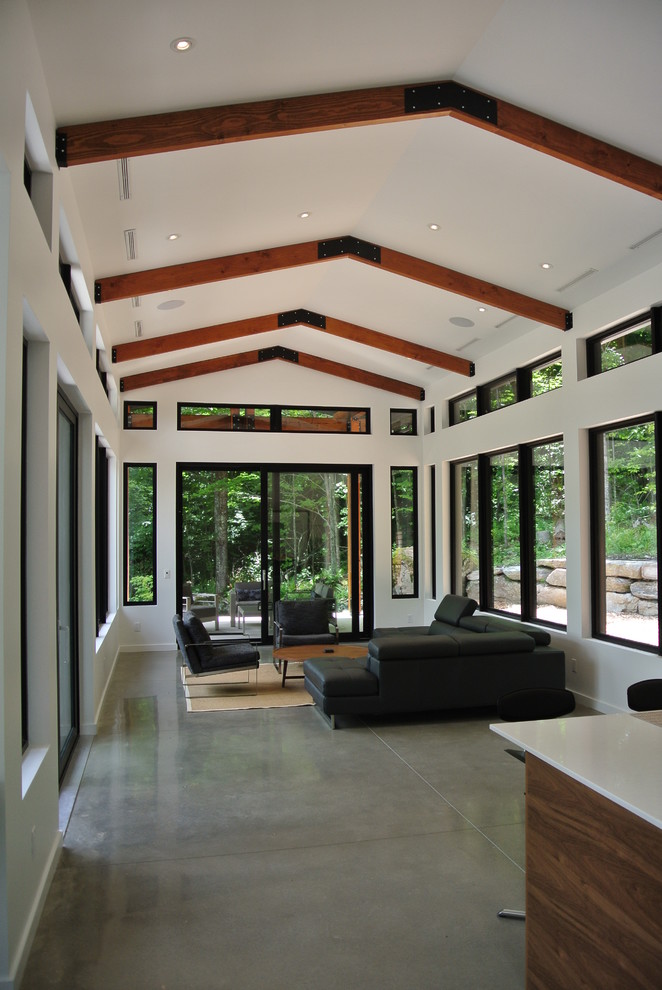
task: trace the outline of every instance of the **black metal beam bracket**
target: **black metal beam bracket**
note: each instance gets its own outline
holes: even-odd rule
[[[405,113],[410,114],[433,113],[443,110],[457,110],[483,121],[497,126],[497,104],[495,100],[453,81],[447,81],[428,85],[405,88]]]

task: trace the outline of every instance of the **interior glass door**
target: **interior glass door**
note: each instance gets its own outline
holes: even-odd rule
[[[59,767],[61,780],[79,733],[77,597],[77,416],[61,395],[58,405],[57,458],[57,609],[58,633],[57,641],[59,742]]]
[[[242,467],[227,465],[178,465],[178,567],[180,608],[193,608],[210,631],[242,633],[266,644],[273,635],[273,601],[282,598],[307,598],[320,594],[328,598],[338,620],[340,634],[346,638],[357,637],[372,629],[372,605],[370,569],[371,545],[364,526],[366,500],[371,497],[370,468]]]

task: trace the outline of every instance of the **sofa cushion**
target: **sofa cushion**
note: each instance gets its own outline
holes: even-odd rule
[[[435,620],[455,626],[457,626],[462,617],[472,615],[477,607],[477,602],[470,598],[449,594],[444,596],[437,608],[434,615]]]
[[[547,630],[515,620],[489,615],[472,615],[461,618],[459,623],[460,627],[476,633],[495,632],[523,632],[530,636],[538,646],[545,646],[551,644],[551,636]]]
[[[486,632],[479,635],[459,630],[450,637],[457,643],[459,656],[475,656],[491,654],[496,658],[504,654],[533,652],[535,644],[532,638],[523,632]]]
[[[427,635],[435,636],[452,634],[458,631],[458,626],[456,625],[445,622],[441,622],[435,619],[434,618],[425,631]]]
[[[185,628],[192,643],[196,645],[201,666],[213,662],[214,654],[211,639],[207,630],[200,619],[192,611],[185,611],[182,616],[182,621]]]
[[[260,602],[262,595],[262,588],[260,582],[237,582],[234,587],[236,598],[238,603],[249,602]]]
[[[365,661],[341,657],[319,658],[306,660],[303,665],[304,677],[326,697],[367,697],[379,694],[379,682],[376,676],[366,669]]]
[[[395,660],[403,662],[422,659],[452,657],[459,655],[459,648],[455,638],[448,635],[432,636],[412,636],[397,635],[371,640],[368,645],[369,655],[379,661],[388,660]]]

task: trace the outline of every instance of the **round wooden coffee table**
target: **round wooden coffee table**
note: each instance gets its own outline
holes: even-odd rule
[[[284,687],[286,679],[301,679],[303,675],[291,675],[287,678],[288,663],[293,662],[301,663],[307,659],[330,657],[360,658],[368,655],[368,645],[366,644],[305,645],[273,649],[273,662],[277,669],[282,672],[282,686]]]

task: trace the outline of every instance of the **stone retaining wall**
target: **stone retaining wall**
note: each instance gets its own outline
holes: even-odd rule
[[[650,617],[658,615],[657,600],[658,591],[657,578],[657,561],[614,560],[607,559],[606,566],[607,611],[613,613],[629,613]],[[566,608],[566,558],[539,559],[537,568],[538,604]],[[494,587],[494,601],[510,603],[520,602],[520,566],[507,566],[502,568],[495,568]],[[465,595],[479,600],[478,573],[476,569],[465,577]]]

